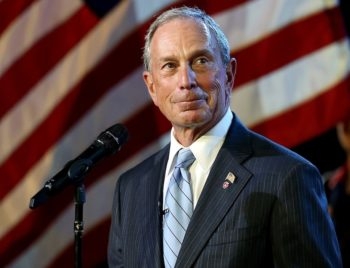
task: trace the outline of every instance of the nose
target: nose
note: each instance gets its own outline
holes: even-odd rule
[[[191,89],[196,87],[196,74],[191,67],[192,66],[186,65],[179,69],[179,85],[180,89]]]

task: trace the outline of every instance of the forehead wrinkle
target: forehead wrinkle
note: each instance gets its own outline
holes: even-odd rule
[[[164,52],[164,57],[159,58],[156,60],[162,62],[175,60],[177,54],[181,51],[185,55],[187,52],[187,57],[192,57],[196,55],[200,55],[201,53],[205,55],[213,53],[216,48],[215,43],[213,41],[213,37],[209,29],[203,22],[198,19],[190,18],[175,18],[160,26],[155,33],[153,37],[151,46],[155,49],[155,48],[159,48]],[[181,21],[191,21],[196,23],[196,30],[194,33],[193,28],[187,27],[182,27],[182,33],[174,36],[171,31],[163,28],[166,27],[171,23],[176,24],[181,23]],[[177,44],[181,44],[180,46],[176,46],[172,52],[171,50],[172,46],[171,46],[174,41],[174,38],[177,38]],[[153,42],[158,41],[160,37],[162,42]],[[202,40],[201,41],[199,46],[198,40]],[[185,48],[188,45],[190,49]],[[158,35],[161,34],[161,37]]]

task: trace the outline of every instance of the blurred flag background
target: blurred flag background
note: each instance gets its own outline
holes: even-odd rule
[[[170,125],[152,104],[142,80],[142,66],[141,55],[145,31],[156,14],[172,6],[198,6],[214,17],[228,36],[233,56],[237,58],[238,68],[235,85],[232,95],[232,108],[248,127],[301,153],[315,163],[322,172],[336,167],[343,160],[334,135],[335,124],[350,115],[350,51],[345,19],[349,19],[349,3],[333,0],[230,0],[203,1],[139,0],[130,1],[104,0],[87,1],[73,0],[0,0],[0,229],[0,267],[73,267],[74,253],[74,189],[70,186],[38,208],[29,210],[29,200],[48,179],[61,169],[67,161],[76,157],[105,129],[116,123],[122,123],[129,129],[130,139],[118,153],[98,164],[85,179],[86,201],[84,208],[83,267],[105,267],[107,242],[114,185],[120,173],[160,148],[168,141]]]

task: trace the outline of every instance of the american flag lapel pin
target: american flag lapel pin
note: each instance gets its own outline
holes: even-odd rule
[[[235,181],[236,177],[232,172],[229,172],[227,175],[222,187],[224,188],[222,189],[226,189]]]

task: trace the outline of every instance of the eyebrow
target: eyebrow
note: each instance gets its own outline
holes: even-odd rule
[[[214,57],[214,51],[210,50],[206,48],[204,49],[202,49],[194,51],[190,57],[190,58],[194,58],[202,55],[213,57]]]
[[[213,58],[214,53],[213,51],[206,48],[204,49],[202,49],[196,50],[191,53],[190,52],[189,58],[192,59],[202,55],[207,56],[211,58]],[[159,58],[159,62],[165,62],[172,61],[176,61],[176,56],[174,56],[168,55],[170,56],[166,56]]]

